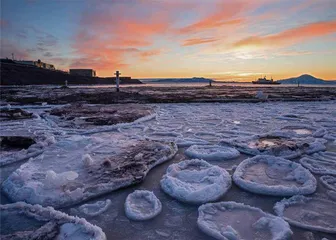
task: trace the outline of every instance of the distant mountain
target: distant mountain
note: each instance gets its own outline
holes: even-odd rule
[[[291,78],[279,80],[276,82],[279,82],[283,84],[297,84],[298,82],[301,84],[328,84],[328,85],[332,84],[336,84],[336,81],[327,81],[322,79],[316,78],[313,76],[306,74],[305,74],[298,77]]]
[[[206,78],[200,77],[194,77],[192,78],[175,78],[157,79],[143,79],[142,81],[145,83],[209,83],[209,81],[214,82],[215,82],[214,80]]]

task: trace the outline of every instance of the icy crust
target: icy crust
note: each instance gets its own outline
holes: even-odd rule
[[[261,155],[249,158],[240,163],[233,174],[233,181],[240,187],[248,191],[260,194],[279,196],[291,196],[299,194],[310,194],[315,192],[317,184],[315,177],[308,170],[297,163],[287,160],[283,158],[266,155]]]
[[[144,190],[135,190],[135,191],[127,196],[125,203],[125,212],[127,217],[132,220],[146,220],[151,219],[158,215],[161,211],[162,209],[162,205],[159,199],[155,196],[153,192],[148,191]]]
[[[43,153],[43,150],[29,149],[31,150],[22,149],[21,151],[13,153],[5,154],[1,154],[0,163],[0,167],[17,162],[26,160],[30,158],[35,157]]]
[[[312,172],[316,174],[332,175],[336,175],[336,153],[332,152],[319,152],[321,153],[316,153],[310,156],[306,156],[300,159],[300,163],[305,167],[309,169]]]
[[[217,239],[226,240],[254,239],[267,240],[283,240],[290,239],[291,235],[293,234],[288,223],[281,218],[264,212],[260,209],[239,203],[233,202],[220,202],[216,203],[208,203],[200,206],[198,210],[199,215],[197,222],[198,226],[204,233]]]
[[[201,139],[193,138],[180,138],[176,140],[176,145],[177,143],[178,147],[190,147],[192,145],[205,145],[209,144],[209,142]]]
[[[177,141],[180,138],[182,138],[182,135],[179,133],[173,132],[169,132],[157,131],[146,135],[145,138],[149,140],[160,141],[165,141],[169,142],[169,141],[173,142]]]
[[[335,176],[331,176],[325,175],[327,176],[321,176],[320,179],[323,185],[329,189],[334,190],[332,191],[336,191],[336,178]]]
[[[37,143],[32,144],[31,146],[26,149],[23,149],[17,152],[12,152],[6,153],[6,151],[0,151],[0,167],[17,162],[27,160],[27,159],[35,157],[43,153],[44,149],[48,146],[53,144],[56,143],[55,137],[53,136],[50,136],[46,137]]]
[[[222,144],[228,144],[234,147],[241,152],[251,155],[272,155],[288,159],[292,159],[300,156],[303,154],[311,154],[319,151],[323,151],[326,149],[325,144],[328,141],[324,139],[317,139],[309,137],[305,138],[293,138],[290,133],[284,132],[275,132],[268,134],[261,135],[257,135],[250,137],[245,137],[233,139],[225,140],[222,141]]]
[[[295,137],[307,137],[311,136],[316,138],[320,138],[327,134],[328,134],[328,130],[322,127],[315,127],[310,125],[304,124],[292,124],[290,125],[285,125],[285,126],[281,128],[281,130],[292,134],[294,138]]]
[[[225,160],[235,158],[239,156],[241,154],[236,149],[229,147],[214,145],[193,145],[188,148],[185,152],[185,153],[188,157],[206,160]]]
[[[69,139],[60,141],[46,149],[43,154],[27,162],[14,172],[3,182],[2,187],[3,191],[14,201],[23,201],[34,204],[40,204],[45,206],[62,207],[74,204],[105,193],[140,182],[144,179],[147,174],[153,167],[174,157],[177,151],[177,146],[173,143],[162,143],[142,140],[118,139],[116,134],[115,139],[96,137],[87,137],[75,136]]]
[[[292,197],[288,199],[283,199],[282,201],[275,203],[274,210],[277,215],[283,218],[292,225],[310,230],[331,233],[336,233],[336,206],[335,202],[330,201],[323,199],[318,198],[306,197],[301,195],[297,195]]]
[[[225,169],[210,164],[203,160],[193,159],[191,160],[186,160],[169,166],[165,174],[160,182],[162,189],[169,195],[179,200],[179,201],[197,204],[205,203],[211,201],[215,201],[225,194],[231,186],[231,177]]]
[[[106,236],[100,227],[91,224],[83,218],[74,217],[53,209],[51,206],[46,208],[39,205],[33,205],[22,202],[18,202],[12,204],[0,205],[0,212],[3,217],[7,214],[6,224],[8,224],[12,215],[17,215],[22,216],[24,222],[24,216],[38,221],[45,222],[43,226],[36,230],[28,231],[20,231],[12,233],[8,235],[0,235],[1,239],[57,239],[64,239],[99,240],[105,240]],[[20,223],[18,222],[13,222],[13,225]],[[13,221],[17,221],[16,217]]]
[[[82,205],[78,208],[79,211],[84,214],[92,217],[97,216],[108,210],[108,209],[111,205],[112,204],[110,199],[105,200],[107,201],[98,201],[94,203],[90,204],[86,204]]]

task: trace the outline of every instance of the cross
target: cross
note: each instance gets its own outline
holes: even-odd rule
[[[116,91],[119,92],[119,80],[120,72],[119,71],[115,71],[117,72],[113,75],[116,75]]]

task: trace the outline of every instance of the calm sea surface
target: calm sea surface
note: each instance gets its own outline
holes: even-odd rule
[[[142,84],[127,84],[119,86],[122,88],[125,87],[197,87],[208,86],[208,83],[144,83]],[[215,82],[217,83],[212,83],[212,86],[226,86],[249,87],[258,87],[256,88],[265,87],[281,88],[286,87],[295,87],[298,85],[294,84],[287,84],[271,85],[267,85],[247,83],[235,83]],[[69,85],[70,87],[81,88],[111,88],[115,87],[115,84],[107,84],[105,85]],[[316,88],[321,87],[328,87],[336,88],[336,84],[332,85],[332,84],[328,85],[326,84],[299,84],[301,85],[299,86]],[[0,86],[0,88],[15,87],[41,87],[45,88],[52,87],[56,87],[60,85],[26,85],[24,86]]]

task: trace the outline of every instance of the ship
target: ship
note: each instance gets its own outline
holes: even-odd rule
[[[266,76],[263,77],[265,78],[257,78],[259,79],[251,82],[254,84],[280,84],[280,82],[273,81],[272,77],[271,79],[266,79]]]

